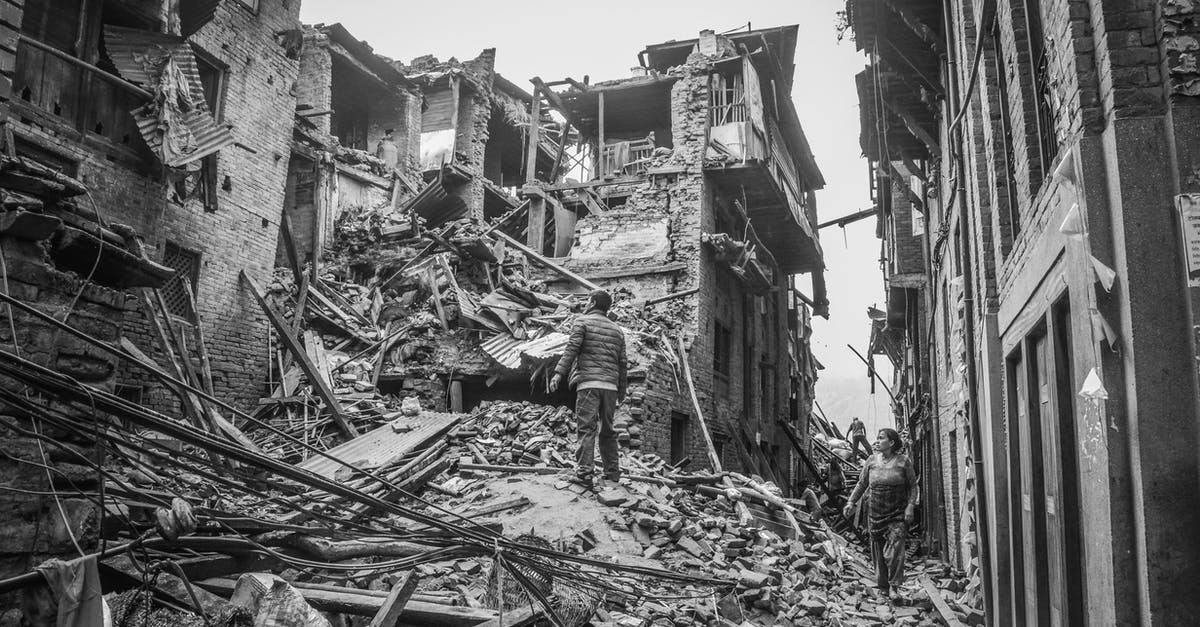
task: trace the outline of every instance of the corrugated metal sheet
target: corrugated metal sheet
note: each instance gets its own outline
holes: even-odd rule
[[[561,356],[570,338],[566,333],[552,332],[544,337],[526,342],[520,348],[521,354],[536,361],[542,361],[554,357]]]
[[[403,416],[390,423],[331,449],[327,453],[358,468],[371,469],[383,467],[394,463],[408,453],[445,433],[467,415],[463,414],[429,412],[422,412],[415,416]],[[327,478],[333,478],[335,473],[344,466],[324,457],[314,456],[301,463],[299,467]],[[404,432],[397,432],[392,425],[406,428]]]
[[[519,369],[521,364],[521,357],[520,348],[526,341],[512,337],[509,333],[500,333],[481,344],[481,349],[503,367],[514,370]]]
[[[172,106],[178,124],[186,128],[190,136],[189,149],[179,154],[164,155],[162,122],[157,103],[148,104],[132,112],[140,132],[148,145],[168,167],[181,167],[198,160],[234,143],[229,126],[217,122],[208,108],[195,56],[189,44],[180,37],[159,33],[105,25],[105,45],[108,56],[122,77],[157,94],[159,90],[159,77],[168,60],[173,63],[185,80],[190,107],[186,110]]]
[[[527,357],[535,361],[541,361],[561,355],[570,337],[564,333],[552,332],[539,338],[524,340],[515,338],[507,333],[499,333],[481,344],[481,348],[500,365],[509,369],[516,370],[520,368],[522,363],[522,357]]]

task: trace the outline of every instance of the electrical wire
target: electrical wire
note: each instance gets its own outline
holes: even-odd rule
[[[509,552],[509,559],[520,561],[540,570],[562,572],[565,578],[578,578],[590,585],[611,586],[605,579],[585,576],[575,569],[563,570],[563,561],[662,579],[687,581],[712,586],[725,586],[731,583],[723,580],[685,575],[659,569],[609,563],[584,556],[571,555],[554,550],[528,546],[500,537],[483,537],[473,530],[464,529],[437,519],[344,487],[321,477],[304,477],[319,489],[333,492],[356,501],[383,509],[452,533],[464,547],[477,549],[498,542]],[[211,448],[247,463],[259,462],[263,466],[293,480],[304,476],[286,465],[260,456],[202,432],[189,425],[174,423],[162,417],[151,421],[156,414],[142,408],[146,415],[127,414],[129,418],[189,443]],[[0,371],[63,399],[79,394],[63,384],[56,373],[31,362],[6,354],[0,354]],[[98,406],[106,413],[130,402],[104,393],[97,393]],[[388,563],[383,568],[394,567],[413,563],[409,560]]]

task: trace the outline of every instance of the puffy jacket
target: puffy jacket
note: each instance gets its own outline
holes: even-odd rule
[[[616,386],[619,393],[623,395],[627,388],[626,345],[624,335],[619,326],[598,310],[591,310],[578,319],[573,326],[568,344],[556,368],[556,374],[566,377],[575,364],[575,373],[570,380],[572,384],[577,385],[582,382],[594,382],[609,383]]]

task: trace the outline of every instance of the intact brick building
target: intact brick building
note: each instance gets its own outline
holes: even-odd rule
[[[873,165],[883,233],[889,235],[889,264],[909,257],[894,235],[907,235],[905,214],[922,217],[923,278],[901,292],[890,274],[885,335],[909,349],[898,355],[898,414],[923,458],[920,469],[924,487],[932,477],[938,490],[922,490],[927,539],[963,568],[976,568],[992,624],[1185,624],[1200,611],[1191,584],[1200,574],[1198,437],[1196,342],[1196,233],[1190,225],[1200,190],[1196,42],[1200,19],[1193,4],[1174,0],[1126,2],[1047,0],[902,1],[853,0],[846,5],[857,44],[870,58],[859,84],[863,148]],[[929,391],[929,404],[914,411],[910,401]]]

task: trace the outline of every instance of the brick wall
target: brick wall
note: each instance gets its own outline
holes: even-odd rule
[[[495,74],[495,49],[485,49],[478,57],[464,64],[465,78],[475,89],[460,91],[455,160],[476,176],[456,193],[466,200],[469,216],[483,219],[483,208],[485,149],[490,134],[489,125],[492,112],[491,95]]]
[[[16,419],[1,400],[0,409],[6,423],[17,422],[16,430],[0,425],[5,454],[0,463],[6,486],[31,493],[3,490],[0,498],[0,579],[24,573],[51,556],[66,559],[77,556],[72,537],[86,550],[94,549],[98,537],[100,514],[92,500],[75,496],[76,490],[89,491],[96,489],[96,472],[69,450],[96,460],[97,450],[81,434],[40,423],[35,430],[56,440],[57,445],[39,445],[29,421]],[[3,236],[0,240],[6,290],[9,294],[60,320],[66,318],[70,307],[69,324],[99,340],[118,344],[124,315],[130,305],[124,293],[92,284],[53,268],[39,243]],[[113,391],[118,367],[113,356],[24,312],[6,307],[0,321],[0,350],[14,353],[102,390]],[[40,465],[48,462],[56,470],[53,485],[64,493],[60,504],[39,494],[51,490],[51,483]],[[0,608],[13,607],[20,592],[0,596]],[[11,391],[23,388],[18,382],[0,377],[0,385]],[[83,420],[88,416],[57,403],[56,408]],[[0,623],[8,624],[6,616],[0,616]]]
[[[332,104],[332,58],[329,48],[328,36],[313,29],[305,29],[304,46],[301,54],[296,85],[296,106],[308,105],[310,112],[330,111]],[[306,118],[322,133],[328,135],[331,131],[331,115],[326,114]]]
[[[924,235],[914,235],[913,226],[914,209],[909,195],[904,191],[909,183],[905,180],[894,177],[891,180],[891,217],[890,224],[892,248],[890,252],[892,273],[897,274],[920,273],[924,271]]]
[[[191,42],[227,67],[222,121],[232,124],[236,144],[221,151],[218,156],[219,210],[207,213],[194,199],[180,205],[163,201],[165,194],[145,195],[159,204],[152,211],[125,211],[123,218],[142,232],[151,256],[159,260],[168,241],[201,254],[197,299],[212,364],[216,395],[247,408],[261,395],[262,375],[267,366],[267,324],[258,305],[238,277],[243,269],[261,285],[265,285],[273,268],[291,144],[298,61],[287,58],[283,48],[274,41],[274,33],[299,27],[298,4],[284,0],[262,0],[257,15],[235,2],[220,4],[214,19],[190,38]],[[156,343],[143,335],[143,349]]]
[[[22,20],[24,0],[3,0],[0,4],[0,121],[8,118],[8,102],[11,97],[14,76],[17,42],[17,38]]]

